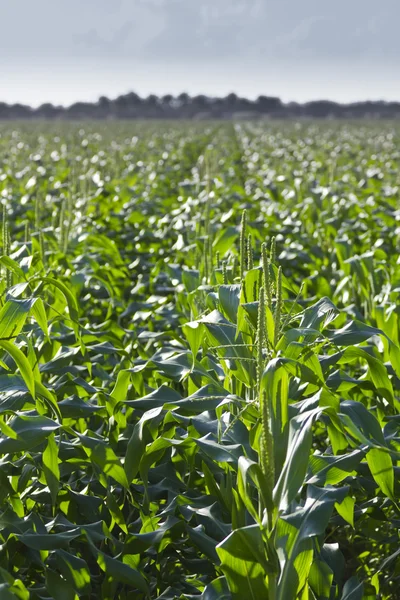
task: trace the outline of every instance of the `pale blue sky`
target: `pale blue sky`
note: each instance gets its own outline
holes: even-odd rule
[[[324,0],[0,0],[2,27],[0,42],[0,100],[38,104],[45,101],[66,104],[78,100],[95,100],[101,95],[114,96],[133,90],[143,95],[150,93],[203,93],[222,95],[232,91],[251,97],[261,94],[278,95],[284,99],[301,101],[318,98],[346,101],[361,99],[400,99],[400,37],[397,30],[400,17],[400,0],[336,0],[330,3]]]

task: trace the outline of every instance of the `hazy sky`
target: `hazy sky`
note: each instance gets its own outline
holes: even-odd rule
[[[260,94],[277,95],[287,101],[326,98],[342,101],[362,99],[400,99],[400,38],[398,31],[400,16],[400,0],[204,0],[0,0],[1,14],[0,58],[1,100],[37,105],[46,101],[65,104],[78,100],[95,100],[101,95],[115,96],[133,90],[143,95],[186,92],[223,95],[232,91],[252,98]]]

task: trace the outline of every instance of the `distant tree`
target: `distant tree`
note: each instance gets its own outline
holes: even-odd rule
[[[122,118],[134,118],[140,116],[140,112],[139,110],[142,103],[142,100],[136,93],[132,92],[117,97],[112,103],[114,113],[117,117]]]
[[[255,104],[250,100],[246,98],[238,98],[236,102],[237,110],[250,111],[254,108]]]
[[[15,119],[23,119],[32,117],[34,112],[32,108],[28,106],[17,103],[18,104],[11,105],[10,108],[10,118]]]
[[[120,95],[122,96],[118,96],[113,102],[114,105],[122,109],[129,105],[129,103],[126,95]]]
[[[10,106],[7,104],[3,102],[0,102],[0,118],[3,119],[8,119],[10,114]]]
[[[142,99],[141,98],[137,93],[131,92],[125,95],[127,102],[128,103],[133,106],[138,106],[142,103]]]
[[[93,103],[81,102],[76,102],[67,108],[66,111],[67,117],[71,119],[78,119],[93,118],[93,110],[94,106]]]
[[[193,97],[192,102],[192,103],[201,108],[205,108],[206,107],[208,103],[208,99],[207,96],[203,95],[197,95]]]
[[[111,100],[105,96],[101,96],[98,101],[94,110],[94,115],[99,118],[107,118],[113,115],[113,104]]]
[[[238,103],[238,96],[234,93],[229,93],[225,98],[225,104],[229,107],[235,108]]]
[[[109,108],[109,107],[111,103],[110,99],[104,96],[101,96],[98,101],[98,105],[102,108]]]
[[[268,113],[273,112],[282,108],[282,103],[280,99],[276,97],[268,97],[260,94],[256,101],[256,105],[258,109],[262,112]]]
[[[55,107],[53,104],[49,103],[44,103],[36,109],[36,115],[41,118],[47,119],[51,119],[56,117],[58,116],[60,112],[60,108]]]
[[[155,94],[150,94],[145,100],[146,103],[153,106],[158,104],[158,100],[159,100],[158,96],[154,95]]]
[[[160,100],[162,105],[165,105],[170,106],[173,100],[173,96],[171,94],[167,94],[163,96],[162,96]]]
[[[191,97],[185,92],[174,98],[170,93],[160,97],[153,94],[143,99],[134,92],[119,96],[113,100],[102,95],[96,103],[77,102],[66,108],[46,103],[36,109],[20,104],[10,105],[0,101],[0,119],[23,119],[38,118],[53,119],[60,118],[75,119],[116,117],[129,119],[142,118],[228,118],[239,115],[243,118],[253,118],[259,115],[270,114],[274,117],[285,118],[385,118],[400,118],[400,102],[371,101],[343,104],[322,100],[302,104],[293,102],[284,104],[279,98],[261,95],[254,101],[238,97],[234,92],[224,97],[210,97],[201,94]]]
[[[176,116],[176,112],[175,107],[173,104],[174,98],[171,94],[166,94],[159,99],[160,111],[160,116],[167,117],[169,117]]]
[[[191,99],[189,95],[186,93],[182,93],[178,95],[177,99],[180,105],[183,106],[188,105],[190,102],[191,104]]]
[[[332,116],[339,116],[341,110],[341,106],[334,102],[320,100],[322,101],[316,101],[310,102],[305,104],[303,108],[304,111],[307,116],[322,118],[326,118]]]

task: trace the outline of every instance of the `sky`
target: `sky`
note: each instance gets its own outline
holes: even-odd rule
[[[0,101],[19,102],[36,106],[44,102],[67,105],[78,100],[96,101],[102,94],[112,98],[133,90],[141,95],[189,92],[193,94],[225,95],[231,92],[252,98],[262,94],[281,97],[285,101],[304,101],[323,98],[343,102],[371,99],[400,100],[400,38],[398,31],[400,0],[256,0],[0,0],[2,31],[0,38]]]

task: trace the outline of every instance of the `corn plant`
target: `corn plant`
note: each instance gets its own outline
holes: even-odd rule
[[[397,125],[387,122],[349,124],[311,123],[170,124],[114,121],[109,123],[0,124],[1,192],[3,207],[0,272],[0,597],[25,599],[140,600],[358,600],[396,598],[399,579],[399,462],[400,318],[399,305]]]

